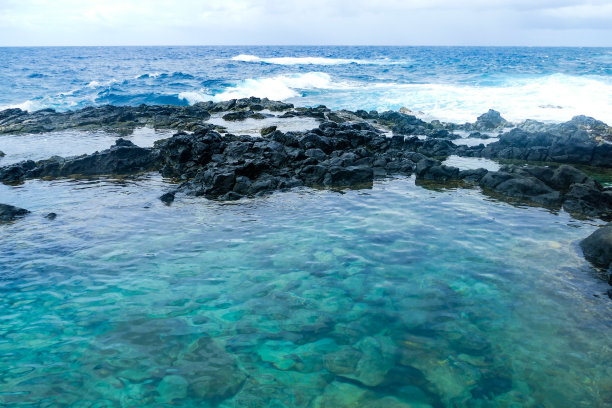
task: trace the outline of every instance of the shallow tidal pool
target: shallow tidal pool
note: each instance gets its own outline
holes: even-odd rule
[[[413,178],[396,178],[374,183],[373,189],[338,192],[302,189],[227,204],[182,196],[169,207],[156,198],[171,185],[155,174],[115,181],[109,179],[29,181],[19,186],[0,186],[0,201],[32,210],[28,217],[0,227],[0,405],[4,407],[396,407],[609,407],[612,403],[612,301],[604,295],[609,285],[582,257],[577,243],[596,229],[597,222],[580,221],[539,208],[517,207],[484,197],[478,189],[431,190],[415,185]],[[49,211],[59,214],[55,220],[43,218]]]

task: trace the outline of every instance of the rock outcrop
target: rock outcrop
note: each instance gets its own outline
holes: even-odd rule
[[[114,175],[127,175],[154,169],[158,166],[159,152],[154,149],[142,148],[135,145],[130,141],[119,138],[113,146],[106,150],[87,155],[68,158],[56,157],[36,162],[29,160],[3,167],[0,167],[0,182],[7,183],[17,183],[25,179],[49,177],[65,177],[74,175],[83,176]]]

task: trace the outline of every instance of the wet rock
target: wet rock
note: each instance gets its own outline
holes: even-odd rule
[[[480,168],[478,169],[474,169],[464,170],[459,172],[459,178],[466,182],[471,183],[479,183],[482,179],[488,172],[486,169]]]
[[[0,150],[0,158],[5,156],[5,153],[4,152]]]
[[[581,184],[572,184],[569,191],[565,196],[565,201],[562,207],[569,213],[575,215],[591,217],[597,217],[608,220],[612,218],[612,191],[608,190],[603,190],[601,187],[595,186],[591,183],[585,183]]]
[[[236,112],[232,112],[224,115],[222,118],[227,121],[240,121],[245,120],[250,117],[254,115],[254,111],[240,111]]]
[[[595,137],[587,131],[571,127],[558,127],[553,130],[545,132],[530,132],[517,128],[500,135],[499,140],[486,146],[479,146],[466,149],[462,154],[470,156],[479,156],[483,157],[531,161],[539,161],[574,164],[585,164],[602,167],[612,167],[612,144],[601,141],[601,138]]]
[[[7,222],[12,221],[18,218],[21,218],[30,213],[28,210],[21,208],[5,204],[0,204],[0,222]]]
[[[190,130],[210,118],[209,114],[202,104],[196,104],[192,106],[142,105],[136,107],[126,106],[111,106],[89,107],[75,111],[61,112],[56,112],[52,110],[43,110],[30,113],[25,112],[8,116],[5,110],[0,114],[6,118],[0,121],[0,133],[38,133],[69,129],[96,130],[102,129],[114,132],[129,133],[137,127],[148,126],[157,128]]]
[[[325,186],[340,187],[347,187],[359,185],[359,184],[372,183],[374,177],[372,168],[365,166],[352,166],[350,167],[331,167],[325,176],[323,183]]]
[[[480,185],[483,187],[509,197],[526,200],[546,206],[555,206],[560,205],[562,198],[561,194],[557,191],[555,191],[537,178],[509,173],[501,171],[496,174],[492,172],[487,173],[480,181]]]
[[[273,111],[282,111],[293,108],[292,104],[253,97],[221,102],[202,102],[189,106],[155,105],[141,105],[136,107],[126,106],[111,106],[89,107],[75,111],[59,112],[49,109],[42,110],[30,113],[17,109],[8,109],[0,112],[0,133],[38,133],[69,129],[96,130],[102,129],[113,132],[129,133],[138,127],[148,126],[158,129],[174,129],[188,131],[193,131],[203,127],[211,129],[211,125],[205,123],[210,117],[210,112],[245,111],[259,111],[266,109]],[[245,114],[238,114],[237,117],[241,117]]]
[[[588,237],[581,241],[580,246],[586,259],[596,266],[608,269],[612,261],[612,222],[598,229]]]
[[[0,182],[7,183],[17,183],[23,180],[28,172],[36,167],[36,163],[31,160],[27,160],[19,163],[9,165],[4,167],[0,167]]]
[[[260,131],[261,136],[266,136],[273,132],[277,130],[277,126],[270,126],[262,129]]]
[[[168,192],[159,197],[160,199],[164,204],[169,205],[175,200],[175,192]]]
[[[402,135],[425,134],[428,128],[429,129],[433,127],[429,124],[419,119],[416,116],[404,113],[391,111],[387,111],[378,115],[377,119],[381,123],[390,127],[394,134]]]
[[[471,138],[484,139],[488,139],[492,137],[488,135],[477,131],[475,132],[471,132],[468,137]]]
[[[418,178],[426,180],[445,181],[456,179],[459,177],[459,169],[454,167],[443,165],[437,160],[425,158],[418,162],[416,166],[416,174]]]
[[[57,216],[57,214],[53,212],[51,212],[45,215],[45,217],[46,219],[51,220],[55,220]]]
[[[117,139],[116,144],[109,149],[89,155],[66,158],[55,157],[37,162],[26,161],[9,166],[0,168],[0,181],[7,183],[16,182],[24,179],[48,177],[65,177],[75,175],[87,176],[110,175],[123,175],[132,174],[154,169],[158,165],[159,153],[153,149],[141,148],[124,139]]]

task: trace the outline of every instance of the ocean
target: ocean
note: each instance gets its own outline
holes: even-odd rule
[[[582,256],[578,243],[603,223],[599,220],[575,219],[565,212],[498,201],[473,188],[442,187],[416,181],[414,176],[377,180],[370,189],[336,191],[304,188],[233,202],[219,202],[199,197],[181,197],[168,207],[158,197],[176,185],[155,172],[135,176],[30,180],[18,185],[0,185],[0,202],[25,208],[33,213],[16,222],[0,225],[0,406],[7,407],[409,407],[609,407],[612,403],[612,310],[605,273],[593,268]],[[471,121],[492,107],[509,120],[563,121],[581,113],[612,123],[612,48],[346,47],[81,47],[77,48],[0,48],[0,107],[67,110],[94,105],[185,104],[250,96],[284,100],[302,106],[324,104],[333,109],[410,109],[425,117],[458,122]],[[0,166],[20,160],[89,153],[111,146],[117,134],[69,130],[44,134],[0,135]],[[173,133],[140,128],[127,138],[144,147]],[[451,157],[448,162],[463,168],[500,166],[491,160]]]
[[[325,105],[334,109],[396,110],[405,107],[433,118],[457,122],[474,121],[477,116],[491,108],[498,110],[509,120],[537,119],[547,121],[566,121],[577,115],[589,115],[608,123],[612,123],[612,48],[446,47],[88,47],[44,48],[0,48],[0,107],[18,107],[29,110],[48,108],[64,110],[93,105],[186,104],[209,100],[217,101],[252,96],[288,101],[301,106]]]

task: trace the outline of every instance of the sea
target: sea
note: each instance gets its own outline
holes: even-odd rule
[[[0,407],[341,407],[416,408],[474,407],[603,408],[612,406],[612,306],[606,272],[593,268],[583,257],[578,243],[604,223],[599,220],[574,218],[565,212],[500,201],[474,188],[432,185],[405,176],[379,180],[369,189],[335,191],[304,188],[229,203],[181,196],[169,207],[157,198],[177,185],[154,172],[135,176],[30,180],[18,185],[0,185],[0,202],[29,209],[31,215],[0,227]],[[405,107],[423,118],[463,123],[493,108],[512,121],[531,119],[556,123],[584,114],[612,124],[612,48],[438,47],[66,47],[0,48],[0,108],[73,110],[87,106],[157,104],[182,105],[254,96],[290,102],[298,106],[325,105],[333,109],[397,110]],[[22,160],[89,153],[109,147],[118,135],[70,130],[43,134],[0,135],[0,166]],[[144,147],[173,134],[144,127],[125,137]],[[500,167],[495,161],[451,157],[448,163],[462,167]],[[296,129],[314,124],[295,121]]]

